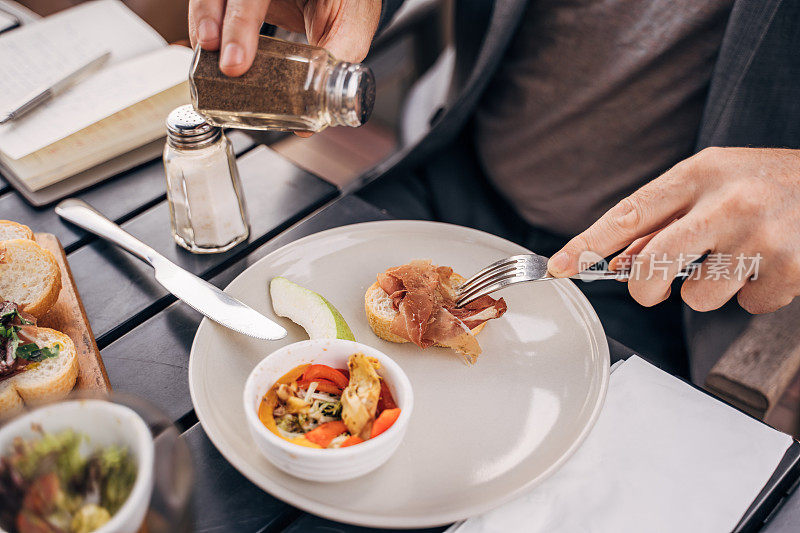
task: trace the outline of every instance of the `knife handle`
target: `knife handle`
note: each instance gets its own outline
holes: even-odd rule
[[[162,256],[152,248],[125,231],[118,225],[101,214],[84,201],[72,198],[64,200],[57,205],[55,210],[58,215],[89,232],[118,245],[135,256],[153,266],[156,259]]]

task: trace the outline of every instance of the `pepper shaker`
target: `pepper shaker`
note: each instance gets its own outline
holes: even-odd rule
[[[227,77],[219,70],[219,51],[209,51],[196,47],[189,78],[192,100],[196,110],[216,126],[255,129],[318,132],[330,126],[359,127],[367,121],[372,111],[375,98],[375,79],[370,69],[365,65],[338,60],[323,48],[261,36],[252,66],[244,75],[236,77]]]
[[[172,110],[167,119],[167,140],[163,155],[173,238],[177,244],[194,253],[217,253],[229,250],[249,236],[249,229],[240,180],[233,151],[230,143],[221,129],[210,124],[188,104]]]

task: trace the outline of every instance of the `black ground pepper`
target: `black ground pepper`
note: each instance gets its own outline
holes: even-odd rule
[[[197,108],[234,112],[264,113],[274,115],[301,116],[315,112],[314,108],[319,100],[320,87],[314,87],[314,56],[320,56],[320,49],[299,44],[262,37],[259,41],[258,49],[253,65],[244,75],[235,78],[225,76],[219,68],[219,52],[201,52],[193,77],[197,92]]]

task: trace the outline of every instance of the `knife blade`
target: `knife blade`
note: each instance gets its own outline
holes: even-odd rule
[[[166,289],[182,301],[208,318],[230,329],[255,338],[267,340],[277,340],[286,336],[287,332],[283,327],[199,277],[183,269],[128,233],[84,202],[76,199],[67,199],[58,204],[54,210],[59,216],[102,238],[116,244],[154,268],[156,280]]]
[[[285,329],[255,310],[211,284],[163,258],[165,262],[157,260],[154,265],[156,280],[170,292],[185,303],[205,316],[224,326],[249,336],[267,340],[277,340],[288,335]]]

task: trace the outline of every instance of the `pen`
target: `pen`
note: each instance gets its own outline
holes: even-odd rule
[[[105,52],[77,69],[52,85],[29,98],[22,104],[9,112],[3,116],[0,116],[0,125],[10,122],[22,116],[33,109],[46,102],[67,88],[73,85],[101,67],[107,61],[111,54],[110,52]]]

